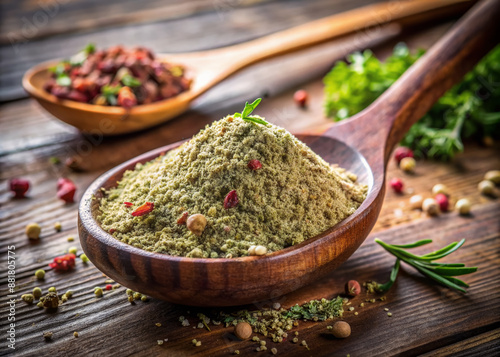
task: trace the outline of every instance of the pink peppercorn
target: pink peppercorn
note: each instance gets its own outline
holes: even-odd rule
[[[9,183],[10,189],[14,194],[14,198],[24,198],[27,191],[28,191],[30,187],[30,183],[27,179],[23,179],[13,178],[15,179],[11,179]]]
[[[438,204],[441,211],[444,212],[448,211],[449,205],[449,200],[447,196],[444,194],[440,193],[435,196],[435,199]]]
[[[62,200],[66,203],[73,203],[74,201],[74,196],[76,191],[76,187],[74,183],[67,179],[63,179],[66,181],[60,181],[62,180],[61,178],[58,182],[58,186],[57,197]],[[60,182],[62,183],[60,186]]]
[[[301,107],[305,107],[307,103],[308,95],[306,91],[304,90],[299,90],[295,92],[294,97],[293,97],[295,102]]]
[[[403,158],[410,157],[414,157],[413,151],[410,149],[406,147],[399,147],[395,150],[394,157],[398,164],[400,163]]]
[[[398,193],[402,193],[403,189],[403,185],[404,187],[402,180],[398,178],[394,178],[390,180],[390,185],[395,192]]]

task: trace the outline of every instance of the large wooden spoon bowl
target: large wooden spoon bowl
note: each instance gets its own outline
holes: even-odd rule
[[[132,289],[160,299],[182,304],[202,306],[225,306],[246,304],[280,296],[305,285],[323,276],[344,262],[362,243],[376,222],[384,197],[385,168],[392,149],[412,124],[422,116],[442,94],[460,79],[496,42],[495,37],[499,30],[500,2],[489,0],[477,5],[442,39],[369,108],[355,117],[342,123],[319,130],[315,135],[303,135],[298,137],[328,162],[337,163],[357,174],[361,182],[368,184],[369,191],[366,199],[354,214],[327,231],[298,245],[261,257],[245,257],[230,259],[201,259],[177,257],[144,251],[116,240],[101,228],[96,220],[103,188],[108,189],[115,186],[127,169],[133,169],[136,163],[149,161],[163,152],[178,147],[179,143],[158,149],[131,160],[111,170],[99,178],[89,187],[80,204],[79,219],[80,238],[83,249],[92,262],[104,273],[118,282]]]
[[[413,23],[462,12],[472,4],[475,0],[409,0],[395,4],[391,2],[376,4],[332,16],[248,42],[228,47],[207,51],[179,54],[159,54],[159,57],[168,62],[184,66],[187,70],[187,75],[193,81],[190,89],[175,97],[149,104],[139,105],[128,110],[121,107],[103,106],[60,99],[44,90],[44,85],[51,76],[50,68],[55,66],[61,60],[55,60],[39,64],[27,71],[23,78],[23,87],[46,110],[59,119],[85,132],[103,135],[114,135],[132,132],[158,125],[186,111],[194,100],[221,81],[240,70],[259,61],[320,43],[346,34],[391,22]]]

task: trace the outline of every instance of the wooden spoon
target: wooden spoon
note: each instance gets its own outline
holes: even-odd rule
[[[144,163],[156,157],[161,153],[177,147],[179,143],[161,148],[131,160],[111,170],[96,180],[87,190],[80,204],[79,217],[80,240],[84,251],[97,268],[118,282],[132,289],[160,299],[183,304],[203,306],[224,306],[246,304],[280,296],[303,286],[323,276],[344,262],[362,243],[376,222],[383,200],[385,188],[385,169],[392,150],[412,124],[424,115],[438,98],[462,78],[485,53],[497,43],[496,37],[500,29],[500,3],[495,0],[487,0],[479,4],[454,26],[452,30],[434,46],[371,106],[354,117],[321,131],[321,135],[303,135],[298,137],[329,162],[339,164],[357,174],[361,181],[369,185],[369,192],[367,198],[355,213],[331,229],[298,245],[278,251],[263,257],[245,257],[230,259],[199,259],[178,257],[148,252],[120,242],[101,229],[95,219],[103,187],[107,189],[113,187],[127,169],[133,169],[137,162]],[[92,195],[99,199],[92,200]]]
[[[182,113],[188,109],[192,101],[230,75],[256,62],[323,42],[359,30],[366,30],[370,34],[370,28],[394,21],[417,22],[427,21],[432,18],[464,11],[475,1],[465,0],[414,0],[410,1],[382,3],[368,6],[332,16],[252,41],[229,47],[208,51],[180,54],[164,54],[159,56],[168,62],[185,66],[188,75],[193,81],[190,90],[170,99],[144,105],[140,105],[128,110],[121,107],[102,106],[59,99],[42,88],[51,75],[49,69],[61,61],[55,60],[40,64],[27,71],[23,78],[23,87],[34,98],[50,113],[61,120],[85,132],[113,135],[136,131],[153,126],[168,120]]]

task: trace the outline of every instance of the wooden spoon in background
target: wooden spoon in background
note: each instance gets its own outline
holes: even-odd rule
[[[308,284],[322,277],[345,261],[362,243],[376,222],[383,200],[385,188],[385,170],[392,150],[413,123],[423,116],[446,90],[455,84],[497,43],[500,30],[500,1],[486,0],[476,6],[401,77],[396,83],[368,108],[354,117],[332,126],[318,134],[297,136],[330,163],[337,163],[357,174],[361,182],[369,185],[367,198],[355,213],[329,230],[298,245],[281,250],[262,257],[245,257],[230,259],[200,259],[177,257],[144,251],[117,240],[101,229],[95,218],[99,209],[99,198],[103,197],[101,188],[108,189],[115,186],[125,170],[130,169],[180,145],[176,143],[153,151],[131,160],[105,173],[90,186],[82,198],[79,209],[79,226],[80,240],[84,251],[97,268],[116,281],[132,289],[163,300],[182,304],[202,306],[226,306],[246,304],[278,297]]]
[[[185,66],[187,76],[193,79],[191,89],[175,97],[150,104],[139,105],[129,110],[121,107],[102,106],[59,99],[42,88],[51,75],[49,69],[61,61],[56,60],[40,64],[27,71],[23,78],[23,85],[26,91],[54,116],[84,132],[114,135],[138,131],[166,121],[186,111],[190,106],[191,102],[221,81],[238,71],[256,62],[327,41],[327,40],[360,30],[366,30],[390,22],[397,22],[411,23],[427,21],[432,18],[463,12],[475,2],[474,0],[410,0],[375,4],[332,16],[248,42],[228,47],[208,51],[179,54],[160,54],[159,57],[170,63],[174,63]]]

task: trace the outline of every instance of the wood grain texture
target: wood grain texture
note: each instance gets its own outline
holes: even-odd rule
[[[328,336],[326,326],[332,322],[310,323],[299,323],[299,338],[307,341],[313,356],[329,356],[334,350],[336,355],[377,356],[398,355],[413,356],[437,350],[443,355],[446,350],[443,345],[451,345],[447,354],[457,350],[456,344],[463,344],[462,340],[473,339],[486,342],[486,350],[475,347],[477,351],[485,352],[496,346],[492,338],[480,337],[491,329],[498,328],[500,290],[490,288],[500,283],[496,268],[500,262],[499,250],[490,247],[498,247],[500,205],[498,201],[475,207],[473,217],[460,217],[452,213],[407,224],[377,233],[376,237],[388,242],[402,244],[432,236],[436,248],[465,237],[468,243],[447,260],[479,266],[479,271],[465,278],[471,287],[467,295],[458,294],[429,282],[405,265],[393,289],[387,294],[385,302],[367,303],[359,308],[360,303],[373,296],[363,293],[350,301],[355,311],[345,313],[344,319],[351,324],[353,332],[348,340],[335,340]],[[35,355],[42,346],[44,354],[57,353],[85,353],[95,355],[105,350],[108,355],[134,355],[144,356],[163,353],[173,356],[192,354],[217,356],[227,355],[235,349],[248,354],[256,348],[255,343],[234,341],[230,329],[211,326],[212,331],[191,328],[197,324],[196,313],[200,311],[209,314],[210,310],[202,310],[170,304],[157,300],[129,305],[123,288],[106,293],[102,299],[93,298],[93,286],[104,286],[105,278],[91,265],[78,264],[75,272],[64,274],[49,272],[45,281],[40,284],[30,280],[36,263],[19,273],[22,286],[20,293],[39,285],[43,287],[56,286],[61,290],[71,289],[75,291],[74,298],[61,307],[57,313],[48,314],[34,306],[18,304],[19,328],[19,343],[23,346],[21,355]],[[343,282],[354,277],[360,281],[373,280],[386,281],[394,259],[374,243],[372,235],[351,258],[337,270],[314,284],[285,297],[273,299],[286,307],[314,298],[333,297],[343,292]],[[281,344],[268,343],[270,347],[276,347],[280,355],[303,356],[305,349],[288,341]],[[54,331],[54,342],[47,344],[43,342],[42,331]],[[192,326],[182,328],[178,319],[180,315],[187,316]],[[60,234],[47,234],[43,245],[56,240]],[[196,349],[190,342],[194,338],[202,341],[202,346]],[[168,338],[164,345],[158,346],[156,340]],[[37,264],[42,268],[48,260],[48,256]],[[388,308],[394,315],[389,318],[383,308]],[[77,339],[72,336],[72,331],[78,331],[81,336]],[[121,346],[116,349],[105,346]],[[161,327],[154,326],[159,322]]]
[[[75,1],[59,0],[38,2],[9,0],[2,2],[0,19],[2,30],[0,37],[0,44],[11,44],[22,39],[33,40],[64,34],[92,31],[97,28],[108,28],[114,26],[133,25],[158,21],[172,20],[208,11],[215,11],[220,12],[220,16],[236,7],[240,8],[263,2],[266,0],[240,0],[236,1],[226,0],[185,0],[181,2],[172,0],[144,0],[139,2],[132,0],[119,0],[102,2],[98,0],[79,0]]]
[[[47,273],[46,281],[40,283],[32,281],[33,272],[73,245],[80,247],[78,242],[68,243],[66,237],[77,235],[77,205],[65,205],[55,198],[56,179],[66,173],[79,186],[78,195],[103,171],[143,152],[189,137],[206,124],[226,114],[240,110],[241,103],[265,92],[271,96],[259,106],[259,113],[287,129],[298,132],[329,121],[323,118],[321,77],[339,53],[326,46],[318,52],[310,50],[282,61],[271,60],[237,75],[198,100],[194,110],[169,123],[133,136],[97,142],[88,153],[76,149],[92,142],[76,133],[74,129],[51,118],[32,102],[23,100],[0,106],[0,258],[4,262],[6,245],[15,244],[19,251],[18,281],[21,293],[29,292],[36,285],[46,289],[51,286],[75,290],[75,298],[53,315],[34,307],[18,304],[18,349],[15,355],[24,356],[97,355],[176,356],[194,355],[207,356],[229,355],[236,348],[244,354],[254,354],[255,344],[234,341],[229,330],[216,328],[212,334],[205,330],[180,327],[179,315],[191,316],[190,321],[196,322],[196,310],[155,300],[146,304],[128,305],[123,287],[96,300],[92,292],[94,286],[103,286],[105,278],[94,266],[78,264],[74,272],[66,274]],[[500,228],[499,201],[479,195],[476,187],[486,170],[500,169],[500,145],[487,148],[468,141],[465,151],[448,164],[419,161],[414,175],[405,175],[390,161],[387,177],[402,177],[407,187],[403,197],[387,190],[380,216],[372,234],[350,259],[332,274],[282,301],[285,307],[313,298],[332,297],[342,292],[344,280],[350,279],[386,281],[394,260],[372,241],[375,236],[390,242],[410,242],[420,238],[433,238],[437,248],[464,237],[468,241],[448,262],[460,261],[481,267],[479,271],[465,279],[472,287],[465,297],[432,284],[405,266],[386,302],[368,305],[355,316],[349,313],[344,317],[353,327],[353,335],[345,341],[332,340],[326,333],[327,323],[301,323],[297,329],[312,348],[311,355],[356,356],[470,355],[475,356],[495,355],[499,345],[496,333],[500,322],[498,279]],[[231,30],[224,32],[216,21],[206,21],[216,34],[213,38],[206,32],[193,30],[167,42],[178,51],[206,48],[211,42],[217,46],[239,42],[258,31],[263,34],[284,28],[288,20],[294,25],[327,15],[336,9],[330,0],[301,2],[301,13],[295,11],[296,1],[288,8],[277,2],[266,7],[264,14],[272,23],[258,22],[257,27],[235,25],[236,18],[242,19],[242,11],[228,11],[224,20]],[[121,28],[31,42],[23,46],[26,57],[18,57],[8,65],[0,47],[2,66],[2,87],[14,77],[20,78],[29,61],[35,63],[44,60],[40,50],[44,46],[55,56],[64,56],[77,50],[93,38],[105,46],[115,43],[120,32],[136,41],[140,37],[168,51],[167,43],[158,37],[148,39],[146,30],[165,28],[164,23],[141,27]],[[452,201],[465,196],[473,202],[472,216],[466,219],[450,212],[434,220],[409,209],[407,202],[413,192],[430,196],[432,186],[442,181],[452,190]],[[449,27],[449,23],[433,28],[420,28],[396,38],[387,45],[375,48],[375,53],[382,58],[389,53],[396,42],[403,40],[413,48],[430,47]],[[11,200],[6,181],[15,176],[27,177],[32,183],[29,198],[21,201]],[[50,156],[79,157],[84,173],[66,172],[49,164]],[[30,244],[23,233],[25,224],[36,220],[43,226],[41,244]],[[295,108],[292,99],[293,91],[302,87],[310,93],[310,104],[306,110]],[[277,346],[279,355],[304,356],[307,350],[291,343]],[[4,331],[5,321],[4,286],[5,270],[0,271],[0,329]],[[46,344],[41,336],[44,331],[54,331],[54,341]],[[367,3],[351,1],[342,3],[345,10]],[[52,226],[55,221],[62,221],[64,231],[56,233]],[[196,348],[190,344],[193,337],[203,341],[203,346]],[[308,65],[308,56],[312,56],[319,65],[314,68]],[[382,307],[387,307],[395,314],[389,319]],[[177,22],[178,26],[190,27],[187,19]],[[207,13],[193,18],[207,20],[212,16]],[[170,338],[163,346],[158,346],[156,340]],[[78,340],[72,336],[73,331],[81,332]],[[0,354],[8,354],[2,344]]]
[[[187,17],[150,22],[133,26],[118,26],[106,28],[96,28],[76,34],[52,36],[44,39],[22,41],[0,46],[0,55],[2,66],[0,66],[0,101],[4,101],[24,98],[28,95],[21,86],[21,78],[28,69],[39,63],[56,58],[66,58],[81,50],[91,41],[102,49],[120,43],[126,46],[147,46],[157,53],[174,53],[198,51],[227,46],[243,42],[327,16],[359,7],[377,1],[365,0],[310,0],[305,4],[301,1],[274,1],[241,8],[239,0],[214,0],[214,5],[220,1],[227,6],[221,10],[201,11]],[[90,22],[84,11],[75,11],[75,16]]]

